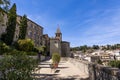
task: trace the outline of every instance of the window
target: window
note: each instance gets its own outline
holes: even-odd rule
[[[30,24],[30,28],[31,27],[34,25]]]
[[[53,42],[56,43],[57,43],[57,41]]]

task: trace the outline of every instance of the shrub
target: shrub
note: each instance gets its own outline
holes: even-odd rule
[[[59,53],[53,53],[52,55],[52,59],[53,63],[59,63],[60,62],[60,58],[61,58]]]
[[[37,52],[26,52],[27,55],[33,55],[31,56],[37,55]]]
[[[111,61],[107,64],[112,67],[120,68],[120,60],[113,60],[115,61]]]
[[[32,40],[30,39],[25,39],[23,40],[18,40],[18,50],[25,51],[32,51],[34,48],[34,44]]]
[[[0,80],[33,80],[31,75],[32,73],[32,72],[37,65],[38,64],[37,60],[34,59],[29,57],[21,52],[17,53],[16,51],[16,54],[12,55],[3,56],[5,57],[1,59],[0,60],[0,71],[1,73]]]
[[[11,48],[4,43],[0,41],[0,55],[1,55],[7,52],[11,51]]]
[[[38,54],[39,50],[39,49],[35,47],[33,48],[33,52],[37,52]]]
[[[99,58],[97,61],[98,64],[102,64],[102,62]]]
[[[22,51],[14,50],[10,52],[5,53],[8,55],[15,55],[17,52],[17,54],[21,54],[21,53],[25,55],[37,55],[37,53],[35,52],[28,52]]]
[[[33,51],[39,53],[37,52],[41,52],[41,55],[46,56],[47,55],[46,52],[46,47],[44,46],[40,46],[42,47],[35,47]]]

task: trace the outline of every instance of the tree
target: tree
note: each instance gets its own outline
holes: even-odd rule
[[[8,46],[4,43],[0,41],[0,55],[4,55],[3,54],[10,51],[10,47]]]
[[[88,46],[86,45],[82,46],[80,46],[80,50],[84,53],[86,53],[86,52],[88,48]]]
[[[20,30],[19,35],[19,39],[25,39],[27,30],[27,18],[25,14],[22,18],[22,20],[20,22]]]
[[[13,5],[8,14],[8,21],[6,31],[5,41],[4,41],[7,45],[11,45],[13,41],[15,31],[16,25],[16,16],[17,18],[16,11],[16,4],[13,4]]]
[[[100,48],[99,47],[98,45],[93,45],[93,47],[92,48],[96,50]]]
[[[53,53],[52,55],[52,59],[53,63],[59,63],[60,61],[60,54],[58,53]]]
[[[10,4],[10,0],[0,0],[0,8],[5,9],[3,10],[8,11]]]
[[[114,61],[110,61],[108,64],[109,66],[119,68],[120,70],[120,61],[118,60],[112,60]]]
[[[107,50],[111,50],[111,45],[107,45]]]

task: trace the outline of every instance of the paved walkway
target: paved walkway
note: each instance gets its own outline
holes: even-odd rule
[[[68,61],[61,61],[59,64],[58,68],[55,70],[53,70],[50,68],[51,60],[47,61],[41,62],[39,66],[42,68],[34,73],[36,73],[36,78],[37,76],[38,80],[86,80],[88,79],[84,79],[88,77],[87,75],[83,73],[71,63]]]

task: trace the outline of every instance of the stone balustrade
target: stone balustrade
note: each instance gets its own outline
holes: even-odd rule
[[[89,66],[89,76],[90,80],[120,80],[120,69],[116,68],[109,67],[101,66],[103,65],[93,64],[91,63]]]
[[[83,73],[84,73],[89,76],[89,69],[88,71],[89,63],[87,62],[75,59],[69,59],[69,63],[70,62],[75,66]]]
[[[105,67],[105,66],[92,63],[84,61],[83,61],[76,59],[69,58],[69,62],[70,62],[78,68],[81,69],[79,70],[89,76],[89,80],[120,80],[120,69],[116,68],[109,67]]]

